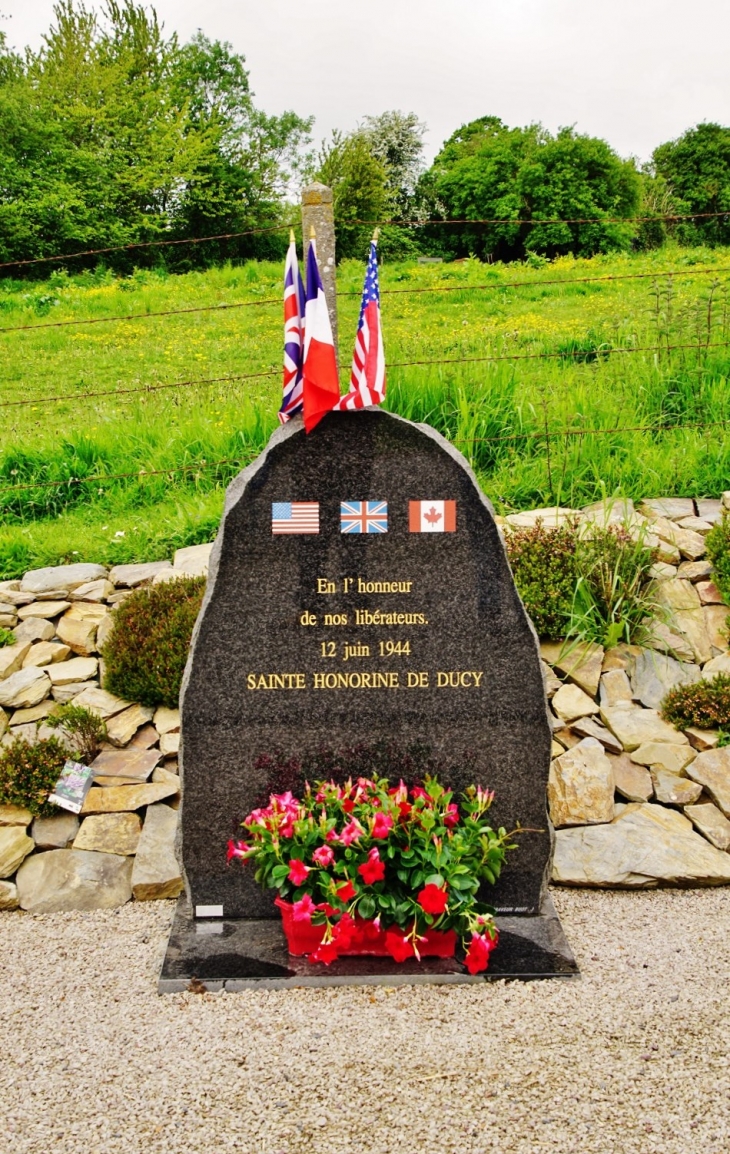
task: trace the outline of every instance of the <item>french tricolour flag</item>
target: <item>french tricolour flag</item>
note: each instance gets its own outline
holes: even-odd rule
[[[312,238],[308,251],[306,281],[305,328],[303,370],[303,406],[305,430],[309,433],[325,415],[335,407],[340,395],[338,371],[328,308],[317,263],[315,243]]]
[[[284,285],[284,369],[282,401],[278,416],[282,424],[301,411],[303,406],[303,372],[304,312],[305,306],[304,289],[297,259],[294,234],[292,231],[286,259]]]
[[[333,407],[337,410],[352,410],[378,404],[384,399],[386,386],[385,363],[380,316],[379,287],[376,243],[374,239],[371,244],[364,285],[359,322],[353,357],[349,392]]]

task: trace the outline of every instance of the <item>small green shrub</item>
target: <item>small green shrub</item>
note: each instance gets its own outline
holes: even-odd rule
[[[713,579],[726,602],[730,602],[730,516],[726,512],[722,518],[707,535],[706,540],[707,556],[713,566]]]
[[[592,527],[590,535],[581,535],[576,523],[570,522],[556,529],[547,528],[540,522],[533,528],[515,530],[507,534],[507,551],[519,593],[540,637],[554,640],[573,637],[582,640],[598,642],[608,647],[622,640],[628,642],[640,635],[642,623],[652,610],[649,588],[651,579],[649,573],[656,555],[622,527]]]
[[[0,804],[21,806],[26,808],[36,816],[49,816],[58,812],[57,807],[48,804],[47,799],[58,780],[63,766],[69,755],[61,742],[53,736],[31,745],[19,737],[0,752]]]
[[[656,559],[656,551],[644,546],[641,538],[636,539],[622,526],[593,527],[590,534],[577,541],[576,556],[579,573],[568,635],[582,640],[598,642],[608,648],[622,641],[628,643],[640,637],[646,618],[652,616],[653,603],[650,591],[651,579],[650,570]]]
[[[669,691],[662,703],[662,716],[678,728],[683,729],[689,726],[695,726],[702,729],[730,729],[730,675],[719,673],[711,680],[701,680],[693,684],[679,686]]]
[[[517,587],[526,609],[540,637],[551,639],[565,638],[570,620],[578,574],[576,554],[577,537],[576,526],[570,523],[555,529],[548,528],[540,521],[533,527],[510,531],[506,536],[507,552]]]
[[[75,705],[71,702],[58,708],[55,713],[46,717],[46,724],[53,728],[60,728],[72,738],[78,756],[83,763],[90,764],[98,753],[102,742],[106,737],[106,726],[103,720],[94,712],[82,706]]]
[[[3,647],[15,644],[16,639],[13,631],[0,626],[0,648]]]
[[[114,627],[104,647],[102,655],[106,664],[104,687],[109,691],[127,700],[153,707],[161,705],[177,708],[181,683],[194,625],[200,609],[205,586],[205,578],[185,578],[137,590],[119,605],[114,614]]]

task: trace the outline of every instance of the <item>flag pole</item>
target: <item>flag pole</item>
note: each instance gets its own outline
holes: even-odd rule
[[[372,243],[377,245],[380,233],[380,228],[376,226],[372,239]]]
[[[294,244],[296,243],[295,238],[295,234],[293,229],[290,229],[290,244]]]

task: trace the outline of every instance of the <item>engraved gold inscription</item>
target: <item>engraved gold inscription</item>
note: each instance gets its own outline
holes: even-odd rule
[[[439,671],[437,674],[437,687],[464,688],[479,687],[483,676],[483,671],[455,671],[443,672]]]
[[[388,581],[370,581],[358,576],[342,578],[342,592],[348,594],[354,590],[361,594],[410,594],[414,584],[413,581],[394,580]],[[331,595],[337,593],[337,582],[325,577],[318,577],[316,585],[316,593],[323,595]]]
[[[313,686],[315,690],[363,689],[394,688],[399,688],[399,673],[394,671],[354,672],[318,673],[313,674]]]
[[[422,613],[400,613],[384,612],[380,610],[371,611],[364,609],[355,609],[355,624],[359,626],[428,625],[428,618]]]
[[[433,687],[432,674],[428,671],[380,671],[351,671],[345,672],[317,672],[310,675],[303,673],[247,673],[246,684],[248,690],[300,690],[310,688],[321,690],[428,688]],[[454,689],[473,689],[482,687],[483,671],[438,671],[436,675],[436,687]],[[357,656],[366,656],[358,652]]]
[[[248,673],[246,681],[248,690],[297,690],[306,688],[306,673]]]

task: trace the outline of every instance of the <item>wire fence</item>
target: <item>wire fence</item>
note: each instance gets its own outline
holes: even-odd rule
[[[530,226],[554,224],[635,224],[659,222],[675,224],[685,221],[720,219],[724,221],[730,220],[730,211],[684,214],[660,214],[629,217],[612,217],[608,216],[565,218],[422,218],[406,219],[388,218],[377,220],[354,219],[354,224],[371,227],[406,227],[484,225],[505,225]],[[294,219],[289,222],[279,222],[251,229],[198,237],[166,238],[126,243],[31,258],[0,262],[0,269],[32,266],[45,263],[55,263],[125,251],[182,246],[240,239],[250,236],[271,234],[289,231],[301,232],[301,223]]]
[[[730,339],[712,340],[712,294],[721,282],[712,284],[706,326],[692,341],[673,340],[666,334],[658,343],[594,344],[589,348],[580,346],[516,352],[488,352],[475,356],[445,356],[388,362],[388,369],[485,366],[505,362],[593,362],[637,354],[662,357],[684,351],[696,352],[700,359],[712,350],[729,350]],[[479,436],[452,436],[452,442],[473,456],[479,445],[533,445],[544,442],[551,493],[550,462],[551,444],[572,438],[609,437],[642,433],[670,436],[681,431],[727,429],[728,420],[673,420],[663,416],[645,423],[603,425],[587,428],[577,423],[565,427],[550,425],[547,403],[543,406],[544,428]],[[381,296],[491,292],[516,289],[562,289],[577,285],[652,280],[659,287],[663,280],[672,285],[676,277],[690,278],[730,274],[730,267],[670,268],[640,272],[545,278],[534,277],[477,284],[442,284],[383,289]],[[17,495],[64,489],[71,495],[85,491],[85,486],[103,486],[120,481],[142,482],[152,477],[209,477],[212,470],[233,470],[249,462],[255,454],[252,446],[251,454],[210,460],[205,458],[171,467],[69,476],[54,480],[28,480],[0,486],[0,496],[6,509]],[[8,411],[92,399],[142,396],[263,380],[281,376],[281,368],[268,368],[253,372],[126,385],[75,392],[58,392],[51,396],[34,395],[0,402],[0,409]],[[282,307],[281,296],[103,317],[82,318],[0,327],[1,334],[88,325],[131,322],[276,305]],[[153,245],[194,243],[279,230],[279,225],[267,229],[185,240],[171,240],[90,250],[73,256],[97,255],[123,248],[149,247]],[[468,224],[513,223],[517,221],[420,221],[411,223]],[[60,256],[23,262],[8,262],[0,268],[13,264],[68,259]],[[338,298],[360,297],[360,291],[339,291]],[[722,326],[723,337],[730,337],[726,316]],[[591,223],[591,217],[566,223]],[[700,215],[724,217],[730,214],[718,213]],[[693,219],[666,216],[665,220]]]
[[[497,281],[476,285],[465,284],[461,285],[418,286],[381,290],[380,296],[489,291],[500,291],[508,289],[555,287],[568,287],[579,284],[616,282],[631,280],[656,280],[730,273],[730,268],[716,267],[656,270],[647,272],[550,279],[546,278],[506,282]],[[282,307],[282,297],[273,297],[259,300],[186,307],[176,309],[94,318],[77,318],[58,321],[0,327],[0,333],[26,332],[45,329],[110,323],[135,322],[166,317],[276,305]],[[361,297],[361,290],[344,290],[337,292],[337,298]]]
[[[693,429],[727,428],[730,423],[729,417],[725,420],[706,422],[692,422],[622,426],[606,428],[570,428],[524,431],[519,433],[486,437],[455,438],[451,443],[455,445],[471,445],[479,443],[500,443],[544,440],[548,443],[570,437],[615,436],[627,433],[646,432],[666,434]],[[152,470],[143,469],[115,474],[94,474],[83,476],[72,476],[52,481],[36,481],[0,487],[0,496],[35,490],[42,490],[87,485],[102,485],[111,481],[133,479],[141,483],[149,478],[159,476],[171,476],[183,472],[203,473],[207,470],[229,465],[238,468],[250,462],[251,456],[211,460],[203,459],[191,463]]]
[[[468,365],[540,360],[556,360],[590,361],[618,354],[624,355],[641,353],[662,354],[683,350],[690,350],[704,353],[709,350],[730,348],[730,341],[711,342],[696,340],[687,343],[619,346],[599,345],[589,351],[583,348],[508,354],[488,354],[476,357],[452,357],[388,362],[388,370],[399,368]],[[174,382],[154,383],[130,387],[67,393],[50,396],[36,396],[19,400],[0,402],[0,408],[20,408],[87,399],[153,393],[166,390],[208,386],[281,376],[280,368],[244,374],[237,374],[218,377],[195,378]]]

